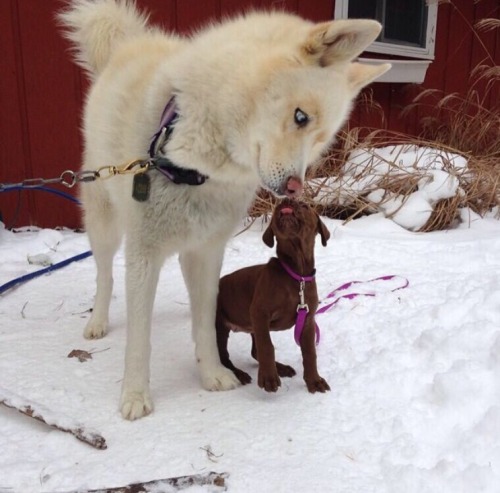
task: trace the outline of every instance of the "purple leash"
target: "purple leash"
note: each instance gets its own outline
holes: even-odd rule
[[[336,298],[334,301],[316,311],[317,314],[324,313],[337,303],[341,299],[352,299],[359,296],[375,296],[376,292],[369,292],[365,293],[357,292],[337,296],[338,293],[348,290],[352,286],[358,284],[364,284],[379,281],[389,281],[395,279],[401,279],[401,285],[391,290],[393,292],[408,287],[409,283],[408,279],[395,275],[386,275],[366,281],[352,281],[344,284],[337,288],[328,295],[326,299]]]
[[[281,260],[279,260],[285,271],[295,280],[299,282],[299,297],[300,301],[297,307],[297,315],[294,333],[295,342],[300,346],[300,342],[305,323],[306,318],[309,312],[309,307],[305,302],[304,293],[305,283],[313,281],[315,278],[315,274],[308,276],[301,276],[294,272],[286,263]],[[316,344],[319,344],[320,338],[320,331],[318,326],[315,322]]]
[[[342,292],[347,290],[351,287],[358,284],[365,284],[380,281],[390,281],[394,279],[400,279],[402,284],[390,290],[393,292],[406,288],[410,285],[408,279],[395,275],[386,275],[366,281],[351,281],[344,284],[337,288],[327,295],[326,299],[335,298],[334,301],[317,310],[316,314],[325,313],[341,299],[352,299],[359,296],[376,296],[376,292],[356,292],[345,294],[337,295]],[[296,273],[285,263],[281,260],[279,260],[285,271],[295,280],[299,282],[299,297],[300,301],[297,307],[297,315],[294,333],[295,342],[300,346],[300,342],[305,323],[306,318],[309,312],[309,308],[304,299],[304,293],[305,283],[315,280],[315,273],[310,276],[301,276]],[[320,341],[320,329],[315,321],[316,341],[317,345]]]

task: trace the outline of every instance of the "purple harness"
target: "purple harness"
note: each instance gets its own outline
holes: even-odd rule
[[[305,301],[304,293],[305,283],[313,281],[315,278],[314,274],[310,276],[301,276],[294,272],[286,263],[281,260],[279,260],[285,271],[295,280],[299,282],[299,303],[297,306],[297,315],[294,333],[295,342],[300,346],[300,342],[305,323],[306,318],[309,312],[309,308]],[[315,322],[316,344],[319,344],[320,338],[320,331],[318,326]]]

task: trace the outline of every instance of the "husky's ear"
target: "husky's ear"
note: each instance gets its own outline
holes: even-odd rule
[[[391,68],[391,64],[387,63],[373,65],[371,64],[351,63],[348,68],[348,78],[349,84],[354,96],[364,87],[379,77]]]
[[[328,229],[325,224],[321,221],[320,217],[318,215],[318,233],[319,233],[321,237],[321,241],[323,246],[326,246],[328,241],[330,237],[330,233]]]
[[[362,20],[338,20],[316,24],[310,31],[302,47],[306,57],[313,58],[315,62],[322,66],[328,66],[338,62],[344,62],[353,60],[357,56],[376,39],[381,30],[381,24],[376,21],[364,19]]]
[[[271,222],[265,231],[262,238],[264,242],[268,247],[272,248],[274,245],[274,233],[272,227],[272,222]]]

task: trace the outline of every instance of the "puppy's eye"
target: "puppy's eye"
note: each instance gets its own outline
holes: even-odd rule
[[[309,121],[309,115],[299,108],[295,108],[294,118],[295,122],[299,128],[306,126]]]

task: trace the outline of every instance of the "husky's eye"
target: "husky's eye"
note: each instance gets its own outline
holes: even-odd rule
[[[295,123],[299,126],[297,127],[302,127],[306,126],[309,121],[309,115],[299,108],[295,109],[294,117]]]

